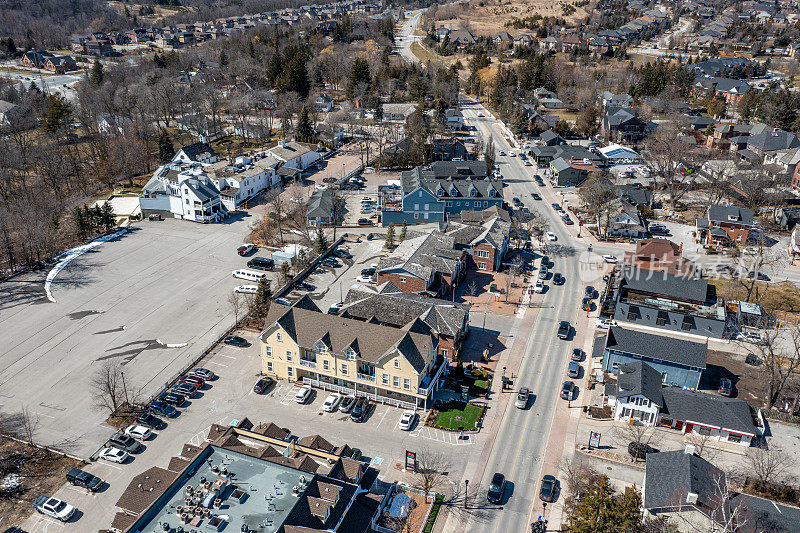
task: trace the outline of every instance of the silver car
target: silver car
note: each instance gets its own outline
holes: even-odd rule
[[[520,409],[525,409],[527,406],[530,394],[528,387],[524,387],[519,390],[515,402],[515,406]]]

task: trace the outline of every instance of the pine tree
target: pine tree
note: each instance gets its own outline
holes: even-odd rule
[[[394,250],[396,247],[395,240],[395,236],[394,225],[390,224],[387,230],[385,244],[385,248],[389,250]]]
[[[281,275],[282,279],[284,282],[288,282],[291,278],[291,270],[290,266],[288,262],[285,262],[281,264]]]
[[[162,163],[169,162],[172,158],[175,151],[171,138],[167,130],[162,129],[159,135],[158,141],[159,159]]]
[[[114,227],[116,223],[116,218],[113,209],[111,205],[108,201],[105,201],[100,208],[100,220],[102,225],[106,231],[110,231]]]
[[[400,242],[402,242],[405,240],[407,232],[407,223],[404,219],[399,238]]]
[[[99,59],[95,59],[89,75],[89,80],[92,85],[99,86],[103,83],[104,77],[104,69]]]
[[[58,94],[52,94],[48,96],[47,107],[44,114],[44,130],[50,133],[53,133],[66,123],[72,112],[72,108],[65,98]]]
[[[228,65],[229,61],[229,60],[228,56],[224,50],[221,50],[219,56],[219,65],[220,67],[224,67]]]
[[[298,120],[296,132],[296,139],[302,142],[312,142],[314,135],[314,129],[310,114],[306,106],[304,105],[301,110]]]
[[[368,62],[364,57],[357,57],[354,61],[351,67],[350,77],[347,91],[348,97],[353,98],[363,87],[363,94],[370,92],[371,86],[371,75]]]
[[[266,315],[269,309],[272,295],[269,282],[266,278],[259,279],[259,281],[253,302],[253,307],[252,312],[259,317],[262,317]],[[284,265],[289,266],[285,262]]]
[[[568,523],[570,531],[574,533],[594,533],[600,531],[637,531],[641,522],[640,508],[641,500],[638,492],[634,489],[629,489],[620,495],[615,494],[606,476],[600,476],[588,485],[580,502],[575,505],[568,516]]]
[[[74,227],[81,239],[85,239],[87,235],[87,226],[84,213],[79,206],[75,206],[72,211],[72,219]]]
[[[328,247],[328,243],[322,228],[321,226],[317,229],[317,234],[314,245],[314,249],[317,254],[322,254]]]

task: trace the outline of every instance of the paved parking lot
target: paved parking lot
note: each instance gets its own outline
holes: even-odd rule
[[[234,252],[248,231],[248,218],[224,224],[202,225],[184,221],[142,222],[121,238],[101,245],[71,262],[56,278],[51,289],[57,303],[48,302],[43,288],[47,271],[26,274],[0,284],[0,331],[4,332],[0,356],[0,409],[6,413],[17,413],[24,405],[40,420],[36,440],[87,458],[113,431],[104,421],[107,414],[95,409],[89,391],[89,381],[106,360],[122,363],[128,390],[140,390],[144,398],[158,391],[163,383],[200,354],[234,322],[227,297],[233,287],[245,282],[232,278],[231,269],[244,266],[247,260]]]

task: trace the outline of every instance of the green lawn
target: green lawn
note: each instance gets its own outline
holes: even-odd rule
[[[445,411],[440,412],[436,420],[436,426],[447,429],[454,430],[458,430],[461,426],[466,430],[472,430],[476,428],[478,420],[482,411],[480,407],[469,404],[461,404],[461,408],[455,408]],[[456,417],[462,417],[461,421]]]

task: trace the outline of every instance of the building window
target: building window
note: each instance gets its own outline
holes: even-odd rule
[[[729,442],[736,443],[740,443],[742,439],[741,435],[735,434],[729,434],[728,439]]]
[[[415,221],[417,219],[419,219],[419,213],[414,213],[414,217]]]
[[[630,415],[631,409],[629,408],[623,408],[622,415],[623,419],[624,417],[628,417]]]
[[[448,353],[448,350],[446,349],[442,349],[440,352],[443,357],[447,357]]]
[[[293,371],[293,367],[289,366],[288,368],[287,366],[287,376],[290,378],[292,378],[294,373]]]
[[[479,269],[484,270],[488,269],[487,268],[487,266],[485,262],[480,262],[478,266],[479,266]]]
[[[322,362],[323,370],[325,371],[329,371],[329,361],[327,360],[323,360]]]
[[[282,339],[282,336],[280,332],[279,332],[277,333],[276,334],[276,339],[279,343]]]
[[[399,359],[395,359],[394,362],[394,367],[396,368],[400,368],[400,364]]]
[[[385,385],[389,385],[389,375],[385,373],[383,373],[382,376],[382,383]]]
[[[289,350],[287,350],[286,353],[286,357],[287,361],[292,361],[292,352]]]
[[[444,203],[446,203],[446,207],[452,207],[452,201],[449,201],[449,200]]]
[[[620,365],[620,363],[616,361],[614,361],[611,366],[612,366],[613,369],[618,369]]]
[[[711,431],[710,428],[701,426],[696,426],[697,433],[700,435],[706,436],[710,436]]]
[[[274,372],[273,369],[273,363],[270,361],[268,361],[266,365],[266,370],[271,373]]]
[[[266,356],[271,358],[272,356],[272,349],[270,346],[266,346],[265,351]]]
[[[662,383],[665,384],[667,383],[668,375],[668,373],[666,372],[662,372]]]
[[[395,388],[399,388],[400,385],[399,378],[398,376],[393,376],[393,385]]]
[[[404,378],[403,383],[403,388],[406,390],[410,390],[410,379],[408,378]]]
[[[669,316],[667,312],[663,311],[659,311],[657,316],[656,323],[657,325],[662,326],[666,325],[669,321]]]
[[[348,367],[346,363],[342,363],[341,366],[341,374],[344,375],[348,375]]]

